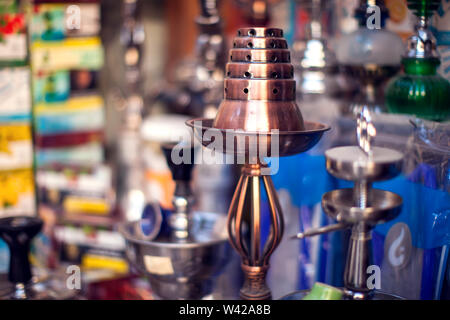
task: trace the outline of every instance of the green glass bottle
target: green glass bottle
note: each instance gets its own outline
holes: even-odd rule
[[[402,62],[404,69],[404,74],[394,78],[388,86],[386,93],[386,103],[390,112],[397,113],[413,114],[423,119],[438,121],[444,121],[450,118],[450,83],[445,79],[437,74],[436,70],[439,64],[439,59],[404,58]]]
[[[408,0],[408,6],[418,17],[418,23],[416,27],[416,34],[411,37],[408,41],[408,50],[402,61],[404,73],[391,81],[386,90],[386,104],[390,112],[395,113],[412,114],[424,119],[438,121],[444,121],[450,119],[450,82],[445,79],[436,72],[440,62],[436,49],[436,43],[435,39],[427,27],[427,20],[439,6],[440,0]]]

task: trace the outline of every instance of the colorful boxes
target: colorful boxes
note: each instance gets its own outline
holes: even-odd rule
[[[8,10],[0,15],[0,96],[0,217],[15,215],[35,215],[35,203],[33,169],[33,150],[31,128],[31,102],[30,70],[27,64],[27,43],[24,16],[18,12],[14,2],[10,1]]]

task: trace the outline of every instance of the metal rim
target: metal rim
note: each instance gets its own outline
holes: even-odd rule
[[[382,196],[385,199],[393,199],[392,204],[386,205],[383,203],[377,206],[369,206],[365,208],[361,208],[353,204],[353,189],[346,188],[344,189],[333,190],[326,193],[322,196],[322,206],[327,214],[332,217],[337,219],[340,222],[352,223],[365,221],[369,223],[374,224],[389,221],[395,218],[400,214],[403,203],[402,197],[395,193],[388,191],[377,189],[371,189],[370,192],[374,195]],[[386,219],[379,219],[379,221],[375,221],[374,219],[364,219],[364,217],[372,216],[376,214],[379,216],[386,215]],[[335,201],[344,199],[346,195],[349,203],[345,203],[345,201]],[[337,195],[340,197],[332,197]]]
[[[146,246],[160,247],[164,248],[181,249],[179,250],[186,249],[194,249],[200,247],[210,246],[224,242],[228,242],[228,238],[226,237],[222,239],[216,239],[208,241],[202,242],[192,243],[185,243],[163,242],[151,241],[138,239],[132,236],[128,230],[129,227],[134,227],[134,224],[139,221],[134,221],[123,223],[118,225],[118,230],[124,237],[127,241],[141,245]]]
[[[194,129],[207,130],[219,131],[225,133],[229,130],[233,130],[236,134],[251,135],[278,135],[282,136],[293,135],[307,135],[313,133],[325,132],[331,129],[331,127],[327,125],[321,123],[305,121],[304,123],[306,127],[314,125],[314,126],[318,126],[321,128],[311,130],[293,131],[282,131],[277,133],[267,132],[260,132],[239,130],[227,129],[219,129],[212,126],[214,119],[210,118],[196,118],[185,121],[186,125]],[[197,126],[193,123],[201,121],[203,123],[207,121],[208,125]]]

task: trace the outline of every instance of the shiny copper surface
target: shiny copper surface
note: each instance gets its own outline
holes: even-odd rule
[[[271,293],[265,281],[266,274],[269,267],[269,258],[281,241],[283,233],[284,225],[283,217],[280,204],[277,197],[275,189],[270,176],[262,175],[261,170],[264,164],[259,163],[257,164],[246,164],[242,169],[242,173],[235,192],[231,202],[228,214],[228,229],[230,242],[235,250],[241,255],[242,261],[242,270],[244,271],[245,281],[240,293],[241,297],[246,300],[263,300],[271,298]],[[269,237],[262,246],[261,244],[261,207],[260,209],[261,197],[260,185],[263,186],[268,197],[269,201],[270,218],[271,224]],[[243,221],[249,221],[250,233],[249,246],[245,240],[245,236],[246,230]],[[250,197],[250,212],[245,212],[245,201],[249,193]]]
[[[287,49],[287,43],[283,36],[282,30],[271,28],[243,28],[238,31],[238,35],[233,42],[233,47],[230,51],[229,61],[226,68],[226,78],[224,82],[224,99],[221,104],[213,126],[220,129],[237,129],[247,131],[269,132],[274,129],[282,131],[300,131],[305,129],[301,113],[295,102],[295,82],[293,78],[293,68],[290,62],[290,53]]]
[[[270,64],[256,64],[236,63],[226,65],[226,73],[228,78],[244,78],[248,79],[259,78],[263,78],[278,79],[282,78],[287,79],[292,79],[293,75],[294,69],[292,65],[288,63]]]
[[[238,37],[249,35],[247,36],[254,37],[283,37],[283,30],[278,28],[274,28],[254,27],[250,27],[246,28],[240,28],[237,32]]]
[[[228,212],[228,230],[230,243],[241,256],[245,280],[241,293],[241,298],[249,300],[262,300],[271,298],[271,293],[265,281],[270,257],[281,241],[284,227],[282,211],[275,189],[270,176],[261,173],[265,169],[264,156],[276,157],[292,155],[306,151],[314,146],[329,127],[320,123],[304,122],[300,110],[295,101],[295,82],[293,78],[293,68],[290,62],[290,56],[282,30],[271,28],[243,28],[238,31],[238,35],[233,44],[234,48],[230,52],[230,59],[226,69],[226,78],[224,82],[224,98],[215,119],[192,119],[185,123],[192,128],[197,139],[205,146],[220,152],[237,155],[245,155],[245,164]],[[262,218],[261,205],[262,185],[268,198],[270,226],[270,232],[266,240],[262,244],[261,224]],[[257,157],[254,156],[255,147],[257,151]],[[264,157],[259,153],[263,149]]]
[[[281,38],[267,37],[266,38],[260,37],[261,38],[254,37],[250,37],[241,37],[235,38],[233,44],[233,48],[250,48],[248,49],[257,48],[262,48],[275,49],[277,48],[282,49],[286,49],[288,48],[286,40]]]
[[[207,119],[199,118],[186,121],[186,123],[189,127],[193,128],[196,139],[200,141],[203,146],[211,148],[214,141],[214,137],[220,135],[222,137],[222,149],[223,153],[241,155],[249,153],[248,145],[239,141],[246,139],[252,142],[258,142],[258,144],[266,147],[267,152],[267,156],[288,156],[300,153],[305,152],[315,146],[322,136],[331,127],[315,122],[304,122],[305,130],[301,131],[287,131],[275,133],[259,132],[257,130],[247,131],[240,130],[232,131],[224,129],[219,129],[212,127],[213,119]],[[276,143],[279,147],[272,154],[271,143]],[[237,141],[224,138],[227,134],[235,137]]]

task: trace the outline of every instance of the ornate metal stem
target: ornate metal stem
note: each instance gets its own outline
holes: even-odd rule
[[[241,176],[231,203],[228,215],[228,229],[230,241],[235,250],[241,255],[242,261],[242,267],[246,279],[243,287],[241,290],[241,298],[248,300],[262,300],[271,298],[270,290],[267,286],[265,280],[267,271],[269,267],[269,260],[271,255],[281,241],[283,233],[284,223],[280,204],[270,176],[265,176],[261,174],[261,168],[264,164],[248,164],[243,167]],[[261,222],[261,180],[268,196],[271,220],[271,230],[268,240],[261,247],[261,232],[260,228]],[[244,216],[245,201],[248,195],[250,196],[251,210],[249,218]],[[248,246],[245,240],[245,224],[248,220],[250,228],[250,241]]]

